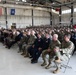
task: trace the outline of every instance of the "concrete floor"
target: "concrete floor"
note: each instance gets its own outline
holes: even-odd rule
[[[43,67],[40,66],[42,62],[41,58],[40,58],[38,63],[36,64],[32,64],[30,63],[30,59],[29,58],[25,58],[18,53],[17,54],[18,48],[16,47],[14,47],[10,49],[6,49],[0,42],[0,75],[54,75],[52,72],[53,69],[54,71],[54,68],[51,68],[47,70]],[[67,69],[65,74],[64,72],[63,74],[64,69],[62,69],[60,73],[56,75],[76,75],[76,55],[74,55],[71,59],[70,63],[68,64],[73,68],[71,69]]]

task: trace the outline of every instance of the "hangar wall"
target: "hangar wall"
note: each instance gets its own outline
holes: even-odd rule
[[[8,28],[10,28],[12,24],[12,23],[16,23],[17,28],[23,28],[27,26],[31,26],[32,24],[32,19],[31,14],[32,16],[32,10],[30,9],[25,9],[15,8],[16,12],[15,11],[15,15],[10,15],[10,12],[11,8],[7,8],[7,14]],[[33,10],[34,14],[34,26],[41,25],[50,25],[50,13],[48,11],[38,10]],[[5,13],[4,7],[2,10],[3,12],[1,16],[0,17],[0,26],[5,27],[6,27],[5,22],[5,15],[4,11]]]

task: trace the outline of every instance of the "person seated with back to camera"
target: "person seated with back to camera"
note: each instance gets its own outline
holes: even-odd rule
[[[62,61],[66,61],[70,58],[71,54],[72,53],[74,49],[74,45],[73,42],[70,41],[70,36],[71,38],[70,34],[66,34],[64,37],[64,41],[63,41],[60,49],[58,48],[54,48],[55,55],[56,57],[54,62],[56,66],[56,70],[53,71],[53,73],[57,73],[60,72],[60,65]]]
[[[58,35],[57,34],[53,34],[52,40],[49,46],[48,49],[46,49],[42,52],[42,59],[43,59],[43,63],[41,64],[41,66],[46,66],[45,68],[48,69],[50,68],[51,65],[51,62],[55,55],[55,53],[54,53],[54,48],[58,47],[59,48],[61,45],[60,41],[58,40]],[[48,65],[47,65],[47,62],[46,62],[46,55],[49,55],[48,61],[49,62]],[[47,66],[46,65],[47,65]]]

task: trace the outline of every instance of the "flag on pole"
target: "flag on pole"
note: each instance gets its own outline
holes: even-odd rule
[[[2,8],[0,6],[0,17],[2,14]]]
[[[10,14],[13,15],[15,15],[15,9],[11,9],[11,10]]]

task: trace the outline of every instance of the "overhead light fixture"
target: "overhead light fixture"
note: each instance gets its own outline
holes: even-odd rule
[[[33,4],[30,4],[31,7]]]
[[[28,2],[25,0],[15,0],[17,1],[24,2]]]
[[[26,2],[26,0],[22,0],[22,2]]]
[[[59,16],[61,16],[60,13]]]
[[[18,4],[18,2],[15,3]]]
[[[51,4],[55,4],[55,2],[54,2]]]

